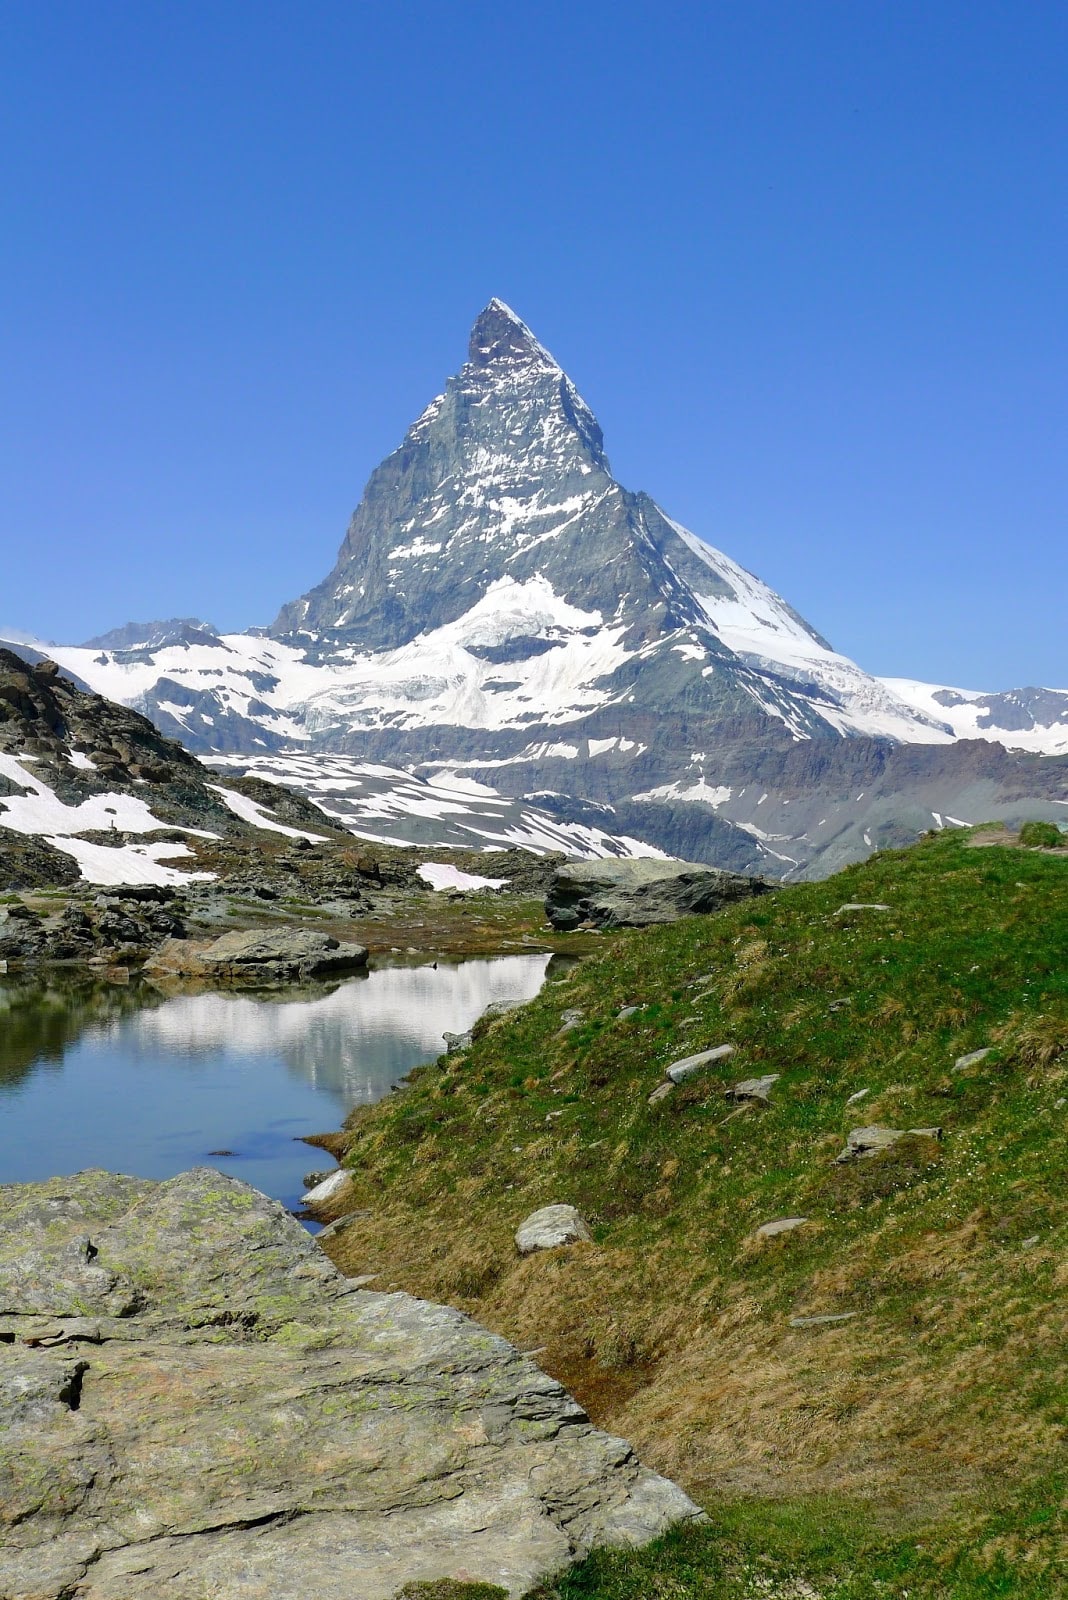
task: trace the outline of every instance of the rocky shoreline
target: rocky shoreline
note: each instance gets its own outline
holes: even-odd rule
[[[444,1579],[495,1584],[516,1598],[596,1545],[642,1545],[677,1522],[700,1520],[701,1512],[676,1485],[643,1467],[627,1444],[599,1431],[561,1387],[512,1346],[453,1310],[400,1294],[378,1294],[344,1279],[280,1204],[209,1168],[160,1183],[95,1171],[0,1190],[0,1470],[5,1482],[0,1592],[11,1600],[150,1600],[164,1592],[175,1600],[250,1600],[251,1595],[312,1593],[320,1600],[391,1600],[407,1583]]]

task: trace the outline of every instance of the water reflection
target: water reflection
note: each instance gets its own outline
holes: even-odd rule
[[[163,1049],[178,1055],[211,1056],[221,1050],[251,1056],[277,1052],[292,1072],[333,1097],[343,1110],[379,1099],[413,1066],[442,1053],[444,1032],[463,1033],[492,1003],[529,1000],[540,990],[550,957],[540,954],[465,961],[459,964],[378,970],[315,999],[267,998],[214,992],[175,998],[159,1008],[112,1024],[114,1036],[124,1050]]]
[[[164,1001],[155,991],[113,985],[97,980],[64,977],[43,983],[0,984],[0,1089],[15,1085],[36,1067],[61,1063],[68,1048],[91,1028],[106,1028],[117,1020]]]
[[[532,999],[542,985],[550,957],[542,954],[383,970],[304,997],[211,993],[164,999],[150,990],[88,982],[0,985],[0,1183],[32,1180],[93,1166],[164,1178],[203,1161],[240,1176],[292,1206],[301,1192],[303,1171],[330,1163],[298,1141],[301,1135],[339,1127],[350,1107],[380,1098],[409,1071],[441,1053],[443,1032],[464,1032],[492,1002]]]

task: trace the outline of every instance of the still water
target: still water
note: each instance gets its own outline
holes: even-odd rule
[[[0,1183],[31,1181],[95,1166],[160,1179],[197,1164],[209,1164],[245,1180],[292,1208],[299,1202],[304,1171],[331,1168],[330,1157],[300,1142],[301,1135],[337,1129],[351,1108],[380,1099],[414,1067],[441,1054],[443,1032],[464,1032],[492,1002],[527,1000],[541,989],[551,957],[538,953],[431,966],[387,968],[300,997],[213,993],[164,998],[146,988],[118,988],[96,982],[0,986]]]

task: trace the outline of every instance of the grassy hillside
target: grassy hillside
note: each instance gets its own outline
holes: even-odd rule
[[[354,1115],[344,1141],[365,1218],[353,1220],[327,1247],[343,1269],[459,1305],[529,1350],[580,1397],[596,1421],[634,1441],[646,1461],[680,1480],[711,1511],[711,1524],[637,1556],[595,1557],[559,1586],[562,1598],[785,1594],[884,1595],[1053,1595],[1067,1578],[1062,1507],[1068,1331],[1066,1136],[1068,1117],[1068,856],[973,831],[932,836],[906,852],[886,852],[823,883],[800,885],[713,917],[618,936],[521,1011],[483,1027],[470,1050],[417,1073],[408,1092]],[[518,1258],[512,1233],[530,1210],[557,1200],[575,1204],[590,1223],[595,1243]],[[879,1155],[838,1164],[850,1128],[873,1124],[916,1130]],[[671,1061],[727,1042],[736,1052],[649,1104]],[[735,1103],[725,1093],[737,1080],[778,1073],[768,1105]],[[761,1224],[791,1216],[808,1222],[771,1239],[755,1235]],[[983,1048],[991,1053],[956,1072],[956,1058]],[[842,911],[852,901],[889,907]]]

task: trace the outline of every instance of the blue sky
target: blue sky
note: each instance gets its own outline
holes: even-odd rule
[[[469,323],[492,294],[508,300],[563,363],[600,418],[616,475],[771,582],[830,640],[870,669],[980,687],[1067,683],[1068,361],[1068,11],[1061,4],[892,0],[485,4],[480,0],[138,1],[8,0],[0,11],[0,101],[3,331],[0,355],[0,622],[70,643],[128,619],[198,613],[226,628],[261,622],[327,572],[367,475],[463,357]]]

